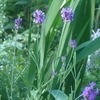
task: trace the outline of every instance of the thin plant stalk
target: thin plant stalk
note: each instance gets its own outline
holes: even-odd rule
[[[30,9],[29,18],[30,18],[29,23],[29,30],[28,43],[28,49],[30,49],[31,41],[31,35],[32,31],[31,33],[32,29],[31,26],[32,28],[31,20],[32,22],[31,13],[32,2],[29,3],[30,6],[29,11]]]
[[[58,50],[58,55],[61,55],[60,48],[62,47],[60,46],[64,44],[62,44],[63,39],[64,31],[65,33],[66,24],[65,22],[62,30],[62,31],[61,35],[62,33],[60,40],[58,49],[59,51]]]
[[[13,61],[12,71],[11,78],[11,100],[13,100],[13,86],[14,82],[13,84],[14,80],[14,73],[15,61],[15,56],[16,50],[15,52],[16,48],[16,40],[17,30],[15,30],[15,42],[14,49],[13,58],[14,56]]]
[[[72,57],[74,50],[75,49],[73,49],[70,57],[67,65],[66,71],[67,70],[68,67],[70,62],[71,62]],[[62,87],[61,86],[63,83],[65,79],[65,77],[64,78],[63,76],[63,80],[60,84],[58,90]],[[65,72],[63,73],[64,77],[65,75],[66,70]],[[56,96],[57,98],[58,93],[58,91]]]

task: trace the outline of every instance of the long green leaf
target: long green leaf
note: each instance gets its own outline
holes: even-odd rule
[[[21,0],[17,2],[13,5],[21,5],[29,3],[28,2],[28,0]]]
[[[90,41],[86,41],[88,42],[85,42],[75,48],[76,52],[77,51],[85,47],[90,43],[92,42]]]
[[[88,56],[89,55],[100,48],[100,43],[99,45],[100,41],[100,37],[99,37],[93,41],[80,52],[77,57],[77,63]]]

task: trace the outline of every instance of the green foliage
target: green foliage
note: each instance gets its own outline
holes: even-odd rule
[[[95,0],[95,1],[98,5],[100,2],[99,0]]]
[[[96,45],[96,43],[100,42],[100,37],[97,38],[97,39],[95,39],[96,40],[89,43],[89,45],[87,45],[88,46],[83,49],[83,51],[81,51],[81,53],[78,55],[78,57],[77,57],[77,62],[81,61],[84,58],[86,57],[94,51],[100,48],[99,46],[99,44]],[[94,47],[93,47],[94,46]],[[92,47],[93,47],[93,48]]]
[[[65,88],[65,93],[69,94],[71,90],[71,85],[74,91],[80,92],[78,91],[80,90],[75,90],[74,86],[74,84],[75,86],[73,77],[74,78],[71,72],[71,70],[74,68],[73,67],[68,64],[72,62],[69,60],[72,59],[72,55],[71,57],[72,51],[69,45],[71,39],[76,38],[76,41],[78,38],[77,44],[79,45],[89,40],[90,38],[91,33],[92,29],[94,15],[93,10],[94,12],[94,1],[91,2],[90,0],[88,2],[86,1],[71,1],[67,2],[66,0],[63,5],[66,6],[68,5],[73,6],[74,4],[74,8],[73,8],[76,13],[76,16],[73,22],[71,23],[64,24],[61,35],[59,43],[56,47],[55,52],[54,50],[51,56],[50,55],[51,45],[54,38],[57,33],[55,31],[56,26],[58,26],[60,25],[62,21],[60,15],[61,8],[64,6],[62,6],[63,1],[61,0],[58,1],[60,2],[53,1],[51,2],[50,7],[48,11],[45,23],[43,23],[41,31],[39,50],[38,48],[38,44],[36,43],[37,44],[35,50],[32,51],[38,51],[33,55],[33,59],[31,66],[30,65],[29,77],[31,77],[32,80],[29,80],[34,84],[35,84],[34,79],[34,75],[37,77],[37,84],[36,86],[38,91],[41,91],[43,85],[43,83],[44,85],[47,80],[48,82],[52,74],[52,69],[53,69],[59,74],[62,68],[62,64],[61,59],[60,61],[61,56],[66,55],[68,59],[67,59],[66,63],[69,65],[66,65],[67,68],[72,68],[72,69],[70,70],[66,69],[64,69],[69,71],[64,73],[66,74],[63,79],[64,81],[66,78],[65,85],[69,88]],[[100,47],[98,46],[97,46],[92,49],[90,49],[89,45],[90,46],[93,46],[95,42],[96,42],[96,44],[99,39],[97,39],[97,41],[96,40],[91,43],[91,42],[84,48],[78,51],[77,50],[77,55],[76,59],[78,64],[75,70],[77,71],[77,75],[79,74],[79,79],[82,80],[84,75],[85,67],[86,63],[86,59],[85,59],[88,55],[88,54],[93,52],[94,51]],[[58,89],[59,87],[59,83],[60,85],[62,84],[59,80],[59,78],[55,78],[51,84],[49,86],[51,90],[54,89]],[[31,74],[30,73],[32,73],[32,69],[33,71],[36,69],[38,76],[34,74]],[[84,10],[85,12],[83,16],[84,17],[79,17],[83,14]],[[79,81],[78,86],[81,82],[83,81]],[[80,70],[81,66],[82,64],[82,70]],[[87,50],[94,50],[92,51],[87,51]],[[48,58],[49,60],[51,63],[48,62]],[[49,73],[49,76],[47,76],[48,74],[46,73]],[[81,71],[80,74],[78,72],[80,71]],[[33,80],[32,77],[32,76],[30,75],[33,75]],[[76,26],[76,23],[79,24],[77,25]],[[78,26],[80,24],[82,25]],[[38,55],[38,56],[36,55],[37,53]],[[48,88],[47,88],[48,90],[50,89]],[[84,56],[83,54],[84,51]],[[49,54],[49,59],[48,57]],[[34,60],[35,59],[36,57],[36,60]],[[84,7],[85,5],[85,9]],[[88,35],[87,33],[88,31]],[[44,80],[46,79],[46,81]],[[49,85],[48,83],[47,85]],[[78,88],[79,89],[79,85]],[[77,34],[74,34],[75,33]],[[81,61],[82,60],[84,61]],[[79,62],[80,61],[82,62]],[[62,89],[62,86],[61,87]]]
[[[89,59],[90,61],[87,62],[87,73],[85,75],[84,80],[85,84],[91,82],[92,81],[96,82],[99,88],[100,88],[100,81],[99,83],[100,78],[98,74],[99,74],[100,70],[99,65],[100,67],[100,61],[99,63],[100,59],[100,50],[97,51],[92,54],[91,55]]]
[[[28,0],[21,0],[17,2],[13,5],[23,5],[28,3]]]
[[[81,97],[79,95],[84,74],[86,65],[87,56],[91,53],[100,48],[99,41],[100,43],[100,37],[93,41],[90,41],[90,38],[92,31],[94,16],[94,0],[68,0],[70,1],[62,0],[50,0],[49,5],[47,0],[6,0],[6,6],[4,10],[7,20],[4,26],[4,28],[7,34],[15,33],[15,36],[10,35],[10,37],[6,37],[6,40],[2,41],[0,52],[0,59],[2,59],[0,63],[1,69],[0,78],[5,84],[0,83],[0,90],[1,98],[4,100],[8,98],[10,100],[47,100],[54,100],[54,98],[57,100],[61,100],[63,95],[63,100],[77,100]],[[63,7],[66,7],[70,5],[75,13],[75,16],[73,22],[63,23],[60,13]],[[45,22],[41,25],[32,24],[32,14],[35,9],[42,9],[46,14],[46,18]],[[17,16],[23,18],[23,24],[21,30],[17,32],[11,31],[14,27],[14,20]],[[75,38],[77,42],[77,47],[74,49],[70,47],[70,41]],[[67,58],[64,64],[61,59],[62,55],[67,57]],[[48,9],[44,8],[45,5],[48,5]],[[59,37],[58,34],[59,29],[60,30]],[[57,43],[53,43],[56,39]],[[65,66],[62,65],[65,64]],[[58,35],[58,40],[57,38]]]
[[[45,11],[48,9],[45,9],[46,4],[47,6],[48,0],[7,0],[5,3],[6,6],[5,7],[3,11],[5,12],[6,17],[6,21],[4,25],[4,27],[5,31],[9,34],[13,32],[11,31],[14,27],[14,23],[13,25],[15,19],[18,17],[21,17],[23,20],[23,26],[20,31],[21,32],[25,31],[25,30],[30,28],[30,22],[32,18],[32,14],[35,9],[43,9]]]
[[[62,92],[63,91],[57,90],[53,90],[49,92],[54,96],[56,100],[68,100],[67,97],[68,99],[67,95]]]
[[[27,41],[26,42],[27,38],[26,40],[27,36],[25,39],[25,35],[17,35],[17,36],[12,38],[12,37],[10,34],[7,40],[6,40],[1,44],[0,45],[1,49],[0,50],[0,60],[1,58],[0,67],[0,89],[1,99],[3,100],[7,100],[7,87],[8,89],[8,94],[9,96],[11,91],[10,89],[10,85],[13,84],[14,89],[13,87],[14,98],[17,98],[14,100],[20,99],[18,100],[22,100],[22,98],[25,98],[26,92],[26,82],[25,84],[23,80],[20,76],[26,77],[27,71],[27,67],[29,66],[29,62],[27,56],[28,58],[27,52],[26,45],[25,45]],[[11,80],[12,72],[12,67],[14,67],[14,80],[12,84]],[[14,47],[16,47],[16,57],[15,59],[13,55],[14,49]],[[16,60],[15,67],[12,62],[14,61],[12,60]],[[17,38],[16,46],[15,44],[15,38]]]
[[[100,18],[99,20],[100,16],[100,1],[98,0],[96,0],[96,2],[95,7],[96,5],[95,10],[95,17],[94,24],[94,28],[95,32],[99,27],[100,29],[100,23],[99,25],[100,21]]]

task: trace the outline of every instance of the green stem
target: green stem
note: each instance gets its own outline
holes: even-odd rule
[[[8,91],[8,87],[6,85],[6,87],[7,99],[10,100],[9,92]]]
[[[29,5],[29,11],[30,9],[29,13],[30,11],[29,16],[29,30],[28,43],[28,50],[30,48],[31,40],[31,28],[32,24],[31,26],[32,17],[31,19],[31,14],[32,2],[30,2]]]
[[[30,22],[29,31],[28,42],[28,50],[30,48],[31,40],[31,20]]]
[[[39,53],[39,25],[37,25],[37,42],[36,40],[37,46],[37,59],[38,63],[37,65],[38,73],[38,77],[37,75],[38,79],[38,88],[40,88],[41,84],[41,76],[42,78],[41,74],[42,76],[41,72],[41,68],[39,66],[39,59],[38,55],[39,57],[38,51]]]
[[[64,74],[62,74],[63,76],[63,80],[60,84],[58,90],[60,89],[65,79],[64,77],[65,75],[66,70],[67,70],[70,63],[73,55],[74,49],[73,49],[70,57],[66,68],[65,71],[61,72]],[[58,95],[58,91],[56,95],[57,96]],[[61,74],[60,73],[60,75],[61,75]]]
[[[66,23],[64,23],[64,24],[61,35],[60,42],[58,48],[58,54],[59,56],[57,57],[61,56],[61,45],[64,45],[62,43],[63,39],[64,31],[65,33]]]
[[[13,60],[12,72],[11,77],[11,100],[13,100],[13,86],[14,82],[13,84],[14,80],[14,73],[15,61],[15,56],[16,44],[16,39],[17,31],[15,31],[15,43],[13,56],[14,57]]]
[[[55,76],[51,77],[52,78],[48,80],[42,87],[42,88],[46,87],[53,79],[54,77]]]
[[[39,25],[37,25],[37,57],[39,56],[38,51],[39,53],[39,36],[40,38],[39,30],[39,28],[40,30]],[[38,63],[39,63],[39,62],[39,58],[37,58]],[[39,64],[38,65],[37,67],[39,68]]]
[[[68,62],[66,69],[67,69],[71,61],[73,55],[74,49],[72,49],[71,55]]]
[[[75,100],[78,100],[81,96],[82,98],[82,94],[78,96]]]

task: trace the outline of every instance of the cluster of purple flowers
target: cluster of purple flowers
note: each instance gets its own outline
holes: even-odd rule
[[[61,14],[62,18],[64,21],[65,22],[73,21],[74,13],[73,11],[72,13],[72,9],[68,6],[68,7],[62,9]],[[46,17],[44,12],[40,10],[36,10],[33,14],[34,19],[33,22],[35,22],[37,24],[42,24],[44,21]]]
[[[44,12],[40,10],[36,10],[33,15],[34,19],[33,22],[35,22],[37,24],[42,24],[44,22],[45,18],[45,13]]]
[[[74,13],[73,11],[72,13],[72,9],[68,6],[68,7],[62,9],[61,14],[62,18],[64,21],[65,22],[73,21]],[[40,10],[36,10],[33,14],[34,19],[33,22],[37,24],[42,24],[44,21],[46,17],[44,12]],[[16,20],[15,18],[15,30],[19,30],[20,27],[22,23],[22,19],[21,18],[17,18]],[[70,43],[71,47],[74,48],[76,47],[76,41],[74,40],[73,39]]]
[[[75,13],[71,11],[73,10],[69,7],[65,7],[67,8],[63,8],[61,12],[62,20],[63,18],[64,22],[74,21],[73,20],[74,14]],[[44,21],[46,17],[44,12],[40,10],[36,10],[33,14],[34,19],[33,22],[37,24],[42,24]],[[15,20],[15,29],[18,30],[19,30],[20,27],[22,23],[22,19],[18,18],[16,19]]]
[[[93,82],[89,84],[91,85],[86,87],[85,88],[82,94],[85,100],[95,100],[97,96],[99,93],[99,91],[97,87],[95,90],[94,86],[95,88],[96,84],[97,83]]]
[[[21,18],[17,18],[17,20],[16,18],[14,22],[15,24],[15,30],[19,30],[19,29],[22,24],[22,19]]]
[[[62,18],[64,21],[65,22],[73,21],[74,13],[73,11],[72,13],[72,9],[68,6],[68,7],[62,9],[61,14]]]

